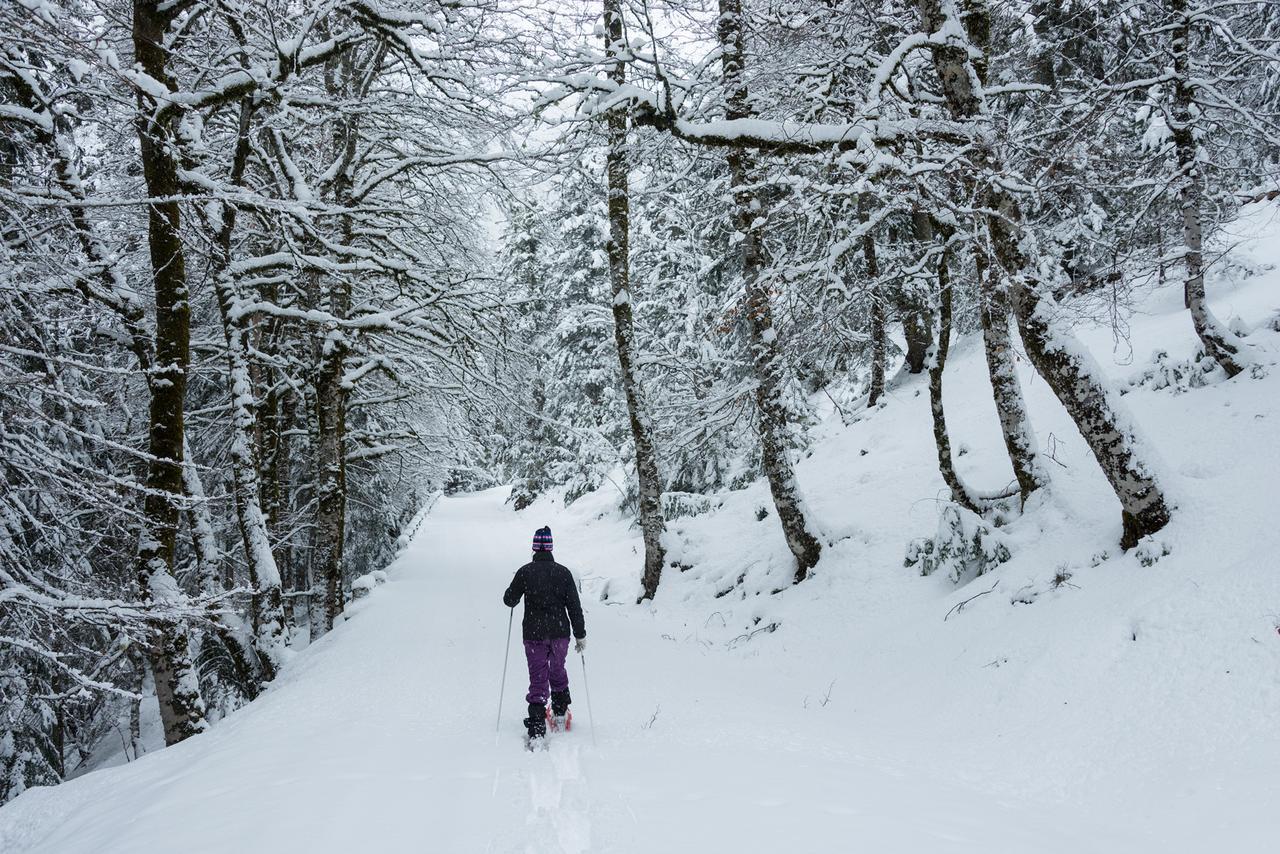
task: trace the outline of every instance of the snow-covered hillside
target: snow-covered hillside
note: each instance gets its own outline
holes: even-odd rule
[[[441,500],[381,586],[351,610],[347,623],[301,654],[263,698],[182,745],[59,786],[28,791],[0,811],[0,852],[516,851],[1184,852],[1266,850],[1280,827],[1280,377],[1280,270],[1280,233],[1268,208],[1236,226],[1249,242],[1210,287],[1217,312],[1248,333],[1265,369],[1180,393],[1149,380],[1125,396],[1162,459],[1177,517],[1139,557],[1118,552],[1119,510],[1081,439],[1044,384],[1027,371],[1022,378],[1054,485],[1004,531],[1013,557],[997,570],[961,586],[902,566],[908,541],[933,534],[944,489],[935,466],[923,378],[899,379],[884,405],[847,425],[833,412],[799,471],[802,488],[831,545],[811,580],[793,588],[784,544],[763,484],[715,498],[713,511],[669,525],[673,561],[655,603],[635,606],[641,544],[604,490],[565,508],[548,499],[515,514],[501,489]],[[521,751],[522,663],[515,641],[499,733],[494,728],[508,614],[498,597],[542,523],[555,531],[558,558],[579,572],[585,593],[592,720],[588,717],[581,664],[570,662],[577,726],[540,754]],[[961,470],[977,487],[1000,487],[1009,478],[978,342],[961,340],[948,366],[949,414]],[[1099,327],[1082,336],[1122,386],[1150,370],[1156,341],[1174,364],[1191,356],[1197,341],[1175,288],[1149,295],[1125,342]]]

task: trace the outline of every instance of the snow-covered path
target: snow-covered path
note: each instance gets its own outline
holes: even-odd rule
[[[771,660],[677,641],[646,610],[587,602],[591,686],[598,746],[591,744],[578,660],[570,667],[578,726],[536,755],[521,750],[522,658],[514,640],[501,733],[495,744],[494,715],[508,613],[498,599],[513,570],[524,558],[531,524],[504,507],[500,490],[440,501],[384,586],[354,608],[349,621],[303,656],[266,696],[198,739],[52,789],[31,791],[0,812],[0,851],[68,854],[157,851],[208,852],[636,852],[691,851],[1062,852],[1144,850],[1124,830],[1101,825],[1077,807],[999,799],[894,760],[893,744],[871,744],[843,715],[801,714],[796,700],[809,690],[816,710],[827,686],[811,685]],[[573,565],[573,528],[556,527],[560,559]]]

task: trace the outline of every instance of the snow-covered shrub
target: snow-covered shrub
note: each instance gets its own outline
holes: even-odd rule
[[[955,503],[946,503],[942,509],[936,534],[933,538],[918,538],[909,542],[904,562],[905,567],[919,567],[921,575],[928,576],[942,569],[957,584],[982,575],[1010,559],[1011,555],[1004,535],[991,527],[980,517]]]
[[[1180,394],[1189,390],[1206,386],[1221,376],[1226,377],[1216,361],[1199,352],[1193,359],[1176,360],[1170,357],[1168,351],[1160,350],[1153,355],[1153,365],[1129,381],[1130,388],[1148,388],[1152,390],[1171,389],[1173,394]]]
[[[1150,537],[1142,539],[1134,550],[1134,555],[1142,566],[1147,567],[1152,566],[1162,558],[1170,554],[1172,550],[1168,544]]]
[[[365,597],[376,587],[387,581],[387,573],[381,570],[377,570],[365,574],[353,580],[351,587],[352,595],[352,599],[360,599]]]
[[[710,512],[718,507],[719,503],[710,496],[684,492],[667,492],[662,495],[664,517],[668,522],[678,518],[699,516]]]
[[[56,713],[48,700],[34,701],[29,707],[19,703],[16,697],[0,705],[0,715],[3,715],[4,725],[0,730],[0,803],[5,803],[32,786],[54,785],[60,782],[61,776],[58,770],[62,763],[58,748],[49,735],[56,721]]]

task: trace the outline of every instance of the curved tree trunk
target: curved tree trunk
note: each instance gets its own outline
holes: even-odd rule
[[[735,207],[735,226],[743,238],[741,243],[743,282],[756,385],[755,397],[762,454],[762,463],[787,543],[796,560],[795,583],[804,580],[820,558],[822,545],[809,529],[804,504],[797,485],[788,447],[788,416],[782,397],[783,375],[782,353],[774,327],[769,289],[759,274],[764,261],[759,222],[764,216],[763,200],[751,189],[751,159],[745,150],[732,147],[726,157]],[[726,118],[732,120],[752,117],[744,68],[744,43],[740,0],[719,0],[718,39],[721,45],[723,77],[726,93]]]
[[[1022,213],[1013,195],[993,181],[984,189],[986,222],[996,257],[1013,282],[1012,300],[1027,355],[1071,416],[1107,478],[1122,506],[1122,548],[1133,547],[1140,538],[1160,530],[1169,521],[1169,510],[1156,477],[1143,456],[1144,443],[1117,397],[1113,395],[1088,351],[1070,333],[1055,322],[1053,301],[1022,246]],[[988,113],[979,83],[985,76],[986,52],[989,48],[990,14],[984,0],[964,0],[962,22],[949,19],[956,6],[943,0],[919,0],[923,28],[940,42],[930,48],[949,110],[955,118],[983,119]],[[976,165],[988,173],[999,173],[1004,166],[990,151],[975,153]],[[970,51],[977,45],[977,59]]]
[[[637,476],[639,484],[639,519],[645,545],[642,600],[654,598],[659,585],[665,560],[662,538],[665,528],[661,502],[662,485],[655,448],[644,408],[642,391],[636,371],[633,313],[629,269],[629,166],[627,156],[627,119],[625,113],[614,111],[607,118],[608,147],[607,164],[609,235],[607,250],[612,288],[615,339],[635,450]],[[625,45],[620,0],[603,0],[606,57],[614,58]],[[609,72],[610,78],[620,86],[625,84],[625,62],[615,61]]]
[[[955,502],[975,513],[982,512],[979,501],[964,484],[955,469],[946,420],[943,396],[943,376],[949,349],[952,321],[952,292],[950,286],[947,253],[945,249],[938,263],[939,313],[939,326],[936,344],[929,360],[930,402],[935,443],[940,473]]]
[[[1019,282],[1014,294],[1014,305],[1026,353],[1079,428],[1121,504],[1123,532],[1120,545],[1126,549],[1134,547],[1140,539],[1165,527],[1171,515],[1156,477],[1144,458],[1145,444],[1117,396],[1112,391],[1092,357],[1071,333],[1054,322],[1054,305],[1043,284],[1030,275],[1032,268],[1022,253],[1018,237],[1009,226],[1022,220],[1016,202],[1005,193],[993,192],[994,206],[987,222],[999,261]]]

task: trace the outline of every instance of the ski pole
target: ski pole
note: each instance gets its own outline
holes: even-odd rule
[[[495,732],[495,742],[500,732],[502,706],[503,704],[509,659],[510,645],[514,614],[514,607],[512,607],[509,616],[509,623],[507,639],[504,656],[504,663],[498,710],[497,721]]]
[[[596,739],[591,704],[589,688],[586,671],[585,662],[585,653],[580,653],[583,675],[583,683],[584,691],[586,695],[589,727],[591,732],[593,746],[598,746]]]

